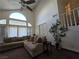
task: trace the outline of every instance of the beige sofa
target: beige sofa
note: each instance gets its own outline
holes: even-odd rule
[[[31,41],[26,40],[25,42],[24,40],[24,45],[25,49],[29,52],[32,57],[34,57],[42,53],[43,51],[43,43],[42,42],[38,43],[40,42],[35,42],[35,43]]]
[[[43,52],[43,44],[41,43],[34,43],[26,41],[25,40],[24,45],[25,49],[29,52],[32,57],[34,57],[38,55]]]

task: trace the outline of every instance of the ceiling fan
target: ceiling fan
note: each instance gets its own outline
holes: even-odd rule
[[[20,3],[22,7],[25,7],[31,11],[33,11],[31,7],[28,5],[32,4],[36,2],[35,0],[20,0]]]
[[[25,4],[30,4],[35,3],[35,0],[21,0],[21,2],[23,2]]]

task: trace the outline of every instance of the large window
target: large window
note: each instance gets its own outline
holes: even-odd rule
[[[28,22],[28,27],[32,27],[33,26],[29,23]]]
[[[23,14],[19,13],[12,13],[11,15],[10,13],[9,19],[1,19],[0,22],[1,25],[5,24],[6,28],[6,35],[5,36],[9,35],[7,36],[9,37],[20,37],[30,35],[32,34],[32,25],[29,23],[28,23],[26,18]],[[28,26],[27,27],[27,25],[28,25]]]
[[[8,28],[8,31],[7,32],[8,32],[8,37],[22,37],[22,36],[27,36],[27,28],[25,27],[8,26],[7,28]],[[31,31],[29,30],[29,31]],[[28,32],[30,34],[30,33]]]
[[[11,25],[15,25],[26,26],[26,22],[19,21],[15,20],[9,20],[9,24]]]
[[[17,27],[13,27],[11,26],[9,27],[8,28],[8,32],[7,30],[8,34],[8,37],[17,37]]]
[[[32,28],[31,29],[32,25],[30,23],[27,22],[27,20],[26,17],[20,13],[13,13],[10,15],[11,20],[9,20],[9,23],[10,25],[15,25],[15,27],[17,27],[17,30],[15,29],[14,30],[11,29],[10,31],[12,32],[10,32],[9,36],[12,36],[13,33],[15,32],[14,30],[16,30],[17,31],[17,33],[15,33],[16,34],[15,36],[22,37],[23,36],[31,35],[32,31],[31,30]],[[27,23],[28,23],[28,26],[27,26]],[[11,27],[11,26],[10,26]],[[14,36],[14,35],[13,35]]]
[[[27,36],[27,28],[23,27],[19,27],[18,30],[18,35],[19,37],[26,36]]]
[[[27,20],[23,14],[19,13],[15,12],[17,13],[12,13],[10,16],[10,18],[22,20],[26,20],[25,21]]]
[[[32,33],[32,28],[30,27],[26,30],[28,31],[28,35],[31,35]]]
[[[0,24],[6,24],[6,19],[0,19]]]

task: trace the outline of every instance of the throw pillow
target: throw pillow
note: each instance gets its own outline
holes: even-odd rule
[[[42,43],[42,39],[43,38],[39,37],[36,42],[38,43]]]

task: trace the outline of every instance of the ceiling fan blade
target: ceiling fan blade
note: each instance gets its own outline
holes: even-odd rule
[[[36,2],[35,0],[31,0],[25,1],[26,0],[21,0],[22,3],[27,4],[32,4]]]
[[[36,2],[35,0],[30,0],[25,3],[29,4],[32,4]]]
[[[28,6],[26,6],[28,10],[29,9],[31,11],[33,11],[32,8],[31,8]]]

